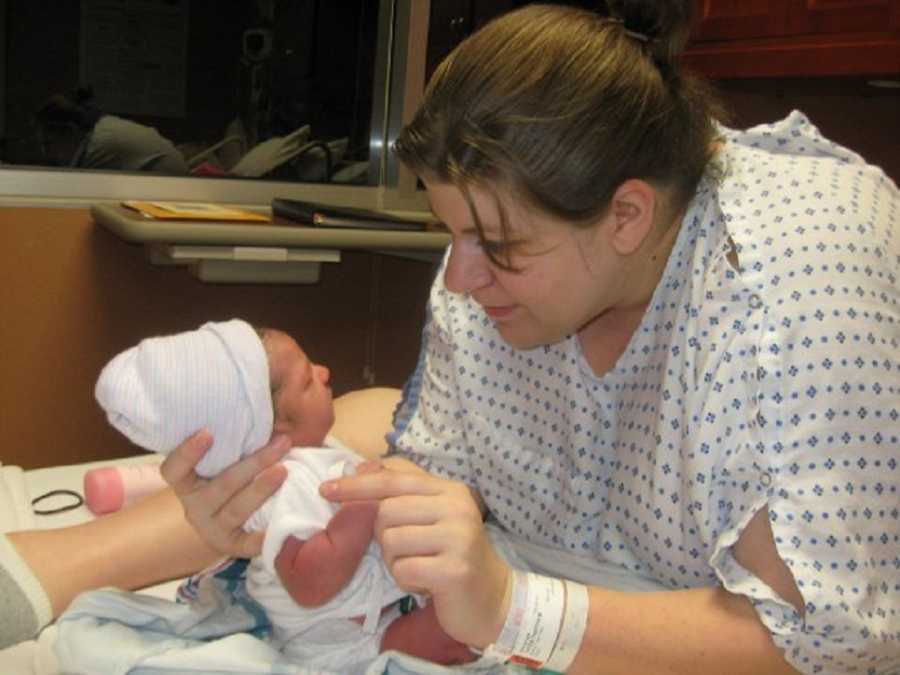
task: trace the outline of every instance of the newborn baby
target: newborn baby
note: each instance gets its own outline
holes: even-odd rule
[[[288,435],[295,446],[284,460],[289,475],[279,490],[243,525],[247,531],[266,530],[262,554],[251,561],[247,574],[247,591],[266,610],[278,648],[308,666],[340,671],[348,666],[374,658],[382,650],[393,649],[443,664],[467,663],[475,657],[469,649],[444,633],[430,604],[401,614],[400,601],[409,595],[396,585],[372,536],[377,504],[357,503],[339,507],[318,496],[320,482],[352,472],[364,459],[327,434],[334,420],[328,368],[311,362],[290,335],[274,330],[258,331],[242,320],[204,324],[199,330],[146,340],[120,354],[105,367],[97,383],[96,396],[112,424],[139,446],[158,452],[169,452],[188,436],[205,427],[212,435],[215,443],[195,468],[198,474],[209,478],[268,442],[274,432]]]

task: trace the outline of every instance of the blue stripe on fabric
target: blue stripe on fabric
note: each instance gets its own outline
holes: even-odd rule
[[[426,361],[425,357],[428,350],[428,329],[432,320],[431,307],[427,307],[425,325],[422,332],[422,342],[416,366],[413,372],[407,380],[402,390],[402,395],[393,416],[393,430],[386,435],[388,446],[387,456],[394,454],[397,440],[405,431],[418,409]]]

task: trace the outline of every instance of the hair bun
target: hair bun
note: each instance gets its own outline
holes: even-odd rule
[[[622,22],[626,30],[646,37],[652,53],[659,64],[670,67],[686,45],[693,25],[695,10],[694,0],[606,0],[607,15]]]

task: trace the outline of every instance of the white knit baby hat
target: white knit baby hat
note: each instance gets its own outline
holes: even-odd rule
[[[197,330],[168,336],[148,338],[113,358],[102,371],[95,389],[96,398],[106,412],[109,422],[138,446],[166,454],[199,429],[206,428],[214,437],[214,444],[197,465],[196,472],[203,477],[212,476],[269,441],[273,427],[273,413],[267,356],[260,338],[252,326],[242,320],[234,319],[226,322],[206,323]]]

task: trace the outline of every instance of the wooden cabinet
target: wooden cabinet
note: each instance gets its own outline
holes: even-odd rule
[[[756,77],[857,75],[900,76],[900,0],[698,0],[700,6],[698,26],[684,58],[688,64],[714,79]]]
[[[769,37],[783,35],[786,27],[785,17],[779,9],[785,3],[780,0],[738,0],[724,1],[704,0],[698,3],[701,7],[699,11],[699,22],[694,34],[694,42],[721,41],[728,41]]]
[[[806,0],[799,2],[784,3],[788,6],[787,26],[789,34],[849,34],[867,32],[878,33],[890,28],[897,29],[898,3],[894,0]]]
[[[900,76],[900,0],[697,0],[699,20],[690,46],[684,56],[686,62],[711,78],[831,76]],[[489,19],[534,0],[431,0],[426,72],[429,77],[440,60],[465,37]],[[564,4],[593,7],[594,0],[564,0]]]

